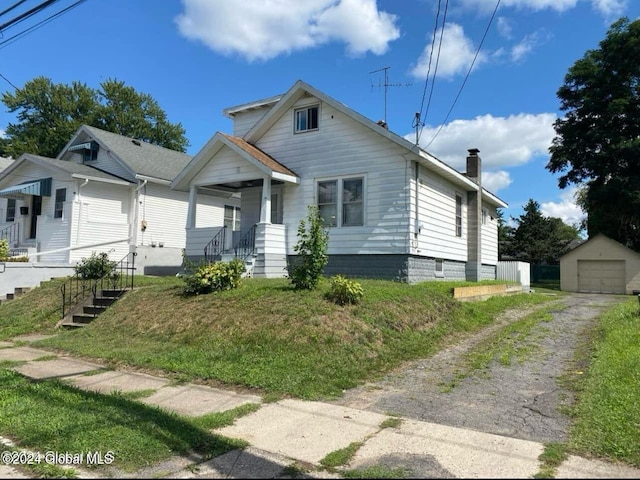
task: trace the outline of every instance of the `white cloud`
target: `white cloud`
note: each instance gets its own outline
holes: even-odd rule
[[[392,41],[400,37],[400,32],[396,24],[397,16],[378,10],[376,0],[274,0],[266,2],[262,0],[244,0],[240,2],[231,2],[227,0],[183,0],[184,12],[175,18],[179,30],[185,37],[202,42],[214,51],[227,55],[238,54],[250,61],[271,59],[279,55],[316,47],[334,41],[345,42],[349,55],[361,55],[367,53],[384,54]]]
[[[624,14],[628,3],[627,0],[592,0],[592,4],[593,8],[601,13],[605,18],[609,19],[616,18]]]
[[[511,20],[506,17],[498,17],[496,26],[499,33],[503,38],[510,39],[512,38],[512,33],[513,29]]]
[[[482,171],[482,186],[489,191],[493,193],[497,193],[500,190],[507,188],[513,181],[509,173],[503,170],[498,171]]]
[[[502,0],[501,4],[501,8],[514,8],[524,10],[540,11],[550,9],[560,13],[565,12],[576,7],[579,1],[583,2],[590,1],[592,8],[608,19],[623,15],[628,5],[628,0]],[[487,0],[460,0],[463,6],[486,14],[492,12],[495,7],[495,3]]]
[[[466,74],[473,60],[477,49],[469,38],[465,36],[463,27],[454,23],[449,23],[444,28],[437,73],[437,76],[442,77],[449,78],[459,74]],[[431,53],[431,42],[425,48],[416,65],[412,70],[412,74],[418,78],[426,78],[428,70],[429,60]],[[433,50],[433,56],[431,64],[431,76],[435,69],[439,42],[442,28],[437,31],[435,39],[435,47]],[[487,59],[486,55],[480,52],[474,66],[477,67]]]
[[[489,114],[469,120],[455,120],[444,126],[434,141],[428,146],[440,127],[426,126],[420,136],[420,145],[441,160],[459,170],[466,169],[465,160],[468,148],[479,148],[484,168],[490,170],[525,164],[538,155],[548,155],[548,149],[555,135],[553,124],[557,117],[555,113],[527,114],[522,113],[505,117],[495,117]],[[414,141],[414,135],[406,135],[407,140]]]
[[[517,62],[521,61],[537,47],[546,41],[550,37],[541,30],[539,30],[531,34],[527,35],[517,44],[511,48],[511,57],[512,61]]]
[[[581,208],[576,204],[575,199],[577,188],[573,188],[563,191],[560,195],[560,202],[546,202],[541,204],[540,208],[541,212],[544,216],[561,218],[563,222],[569,225],[579,225],[581,221],[585,218],[585,215]]]

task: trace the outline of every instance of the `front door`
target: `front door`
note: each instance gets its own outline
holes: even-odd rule
[[[41,213],[42,201],[42,197],[34,195],[32,198],[31,212],[30,223],[30,234],[29,239],[35,239],[37,231],[37,218]]]

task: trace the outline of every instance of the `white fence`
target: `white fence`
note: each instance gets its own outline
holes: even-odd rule
[[[530,291],[530,264],[525,262],[513,261],[502,261],[497,263],[496,276],[496,280],[503,280],[519,282],[522,286],[523,291]]]

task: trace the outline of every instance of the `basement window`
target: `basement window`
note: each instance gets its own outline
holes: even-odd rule
[[[435,277],[438,278],[444,278],[444,264],[443,259],[435,259]]]

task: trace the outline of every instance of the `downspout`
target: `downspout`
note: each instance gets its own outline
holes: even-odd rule
[[[139,199],[139,193],[142,188],[146,186],[148,180],[144,179],[133,191],[134,213],[134,218],[131,224],[131,229],[130,236],[132,240],[133,246],[137,245],[138,232],[139,208],[140,203],[138,199]]]
[[[79,208],[77,222],[76,235],[76,239],[75,244],[78,245],[80,241],[80,231],[82,223],[82,215],[83,205],[81,189],[89,183],[89,179],[85,178],[83,183],[78,186],[78,193],[77,195],[79,204]]]

